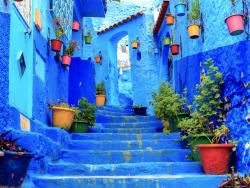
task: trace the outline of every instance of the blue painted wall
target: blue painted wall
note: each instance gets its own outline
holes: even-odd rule
[[[159,46],[162,46],[163,37],[165,36],[167,32],[173,32],[177,43],[182,43],[182,55],[175,56],[173,57],[174,69],[174,73],[172,78],[174,87],[177,92],[182,92],[185,87],[188,89],[188,98],[190,103],[193,101],[195,93],[195,87],[200,81],[200,76],[201,68],[200,63],[205,61],[209,57],[213,58],[215,63],[223,74],[225,85],[224,95],[230,99],[231,104],[227,119],[227,124],[231,130],[231,137],[239,141],[237,148],[237,166],[239,170],[243,171],[250,167],[249,143],[250,137],[246,117],[249,112],[249,98],[249,88],[243,87],[244,83],[249,83],[250,78],[249,59],[250,50],[249,41],[246,41],[246,33],[235,37],[230,36],[226,25],[224,22],[225,18],[230,15],[232,9],[230,1],[226,2],[222,1],[210,0],[212,1],[200,1],[202,11],[204,18],[204,42],[201,37],[195,40],[189,39],[187,29],[188,23],[187,16],[177,18],[176,26],[167,26],[165,20],[159,32],[155,37]],[[168,56],[168,52],[163,50],[163,54],[156,59],[160,63],[160,67],[164,67],[164,58]],[[175,14],[175,5],[179,3],[179,0],[170,1],[170,10],[172,14]],[[241,1],[237,1],[236,12],[241,13],[242,11],[242,5]],[[191,1],[189,1],[189,8],[191,8]],[[182,41],[179,40],[181,35]],[[164,80],[164,75],[161,79]],[[249,2],[248,7],[250,8]]]

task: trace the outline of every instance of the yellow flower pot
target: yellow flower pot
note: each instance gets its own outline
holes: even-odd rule
[[[195,24],[188,26],[188,30],[189,36],[191,39],[195,39],[199,37],[200,35],[200,26],[196,24]]]

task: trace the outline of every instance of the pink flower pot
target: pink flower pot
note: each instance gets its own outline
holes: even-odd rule
[[[68,66],[70,65],[71,61],[71,56],[67,55],[63,55],[62,58],[62,64]]]
[[[230,34],[230,35],[234,36],[242,34],[244,31],[244,24],[243,15],[239,14],[235,14],[233,15],[232,15],[226,18],[225,21],[228,27]]]
[[[78,21],[73,21],[72,26],[72,30],[75,32],[79,31],[80,27],[80,25]]]

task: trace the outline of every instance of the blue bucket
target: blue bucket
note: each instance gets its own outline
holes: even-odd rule
[[[175,5],[176,9],[177,16],[184,16],[185,14],[186,8],[186,4],[182,3],[179,3],[181,4],[177,4],[176,7]]]
[[[20,187],[25,179],[26,173],[33,155],[29,153],[22,153],[6,151],[2,151],[4,152],[4,156],[0,157],[0,186],[15,187]]]

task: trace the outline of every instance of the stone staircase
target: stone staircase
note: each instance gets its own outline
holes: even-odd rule
[[[200,163],[187,160],[186,156],[191,152],[189,150],[181,148],[180,137],[179,133],[172,133],[169,135],[162,134],[162,126],[161,122],[150,116],[145,117],[133,116],[130,109],[124,109],[117,107],[100,107],[96,115],[96,127],[90,129],[92,133],[84,134],[73,134],[69,147],[64,149],[61,154],[60,160],[49,164],[47,169],[47,173],[43,175],[34,175],[32,178],[33,187],[42,188],[78,188],[82,187],[87,188],[202,188],[218,188],[218,186],[225,176],[220,176],[204,175]]]

